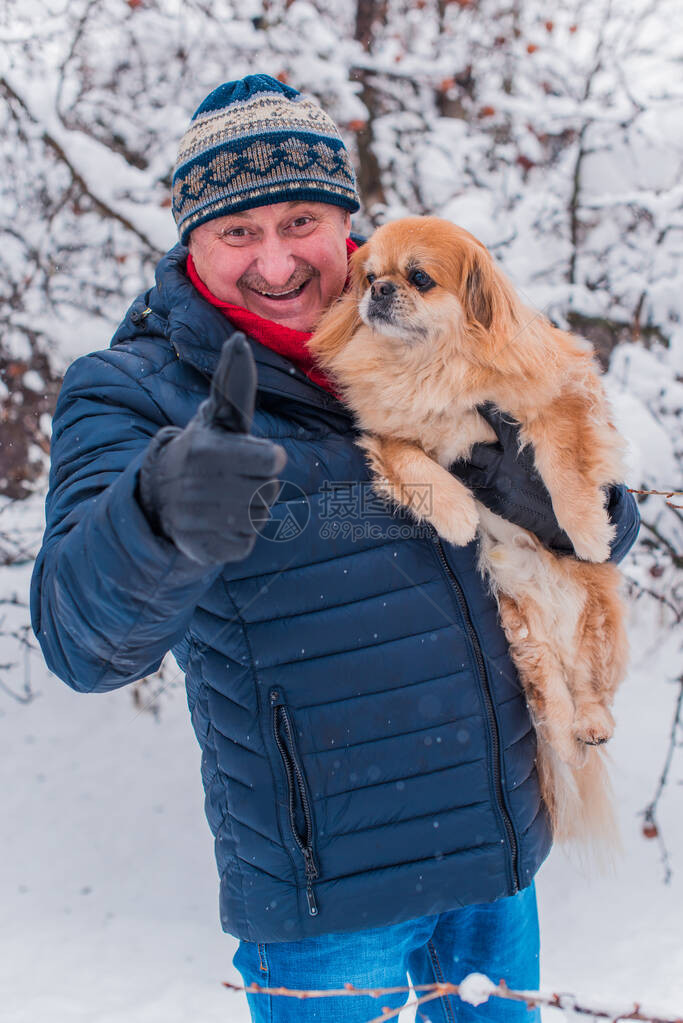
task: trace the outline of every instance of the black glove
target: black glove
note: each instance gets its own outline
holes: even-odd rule
[[[559,553],[574,554],[574,549],[568,535],[560,527],[554,514],[550,495],[541,477],[535,468],[533,448],[528,444],[520,454],[518,450],[519,423],[501,411],[491,402],[476,407],[477,411],[492,427],[498,438],[497,442],[480,442],[473,446],[469,461],[456,461],[448,470],[473,491],[477,499],[493,512],[535,534],[544,545]]]
[[[234,334],[225,342],[211,383],[210,394],[184,429],[170,426],[162,428],[151,441],[139,472],[139,499],[152,527],[174,543],[181,552],[205,565],[243,560],[250,553],[258,533],[269,519],[269,509],[281,486],[276,476],[286,463],[286,454],[281,445],[250,435],[257,384],[256,365],[244,334]]]

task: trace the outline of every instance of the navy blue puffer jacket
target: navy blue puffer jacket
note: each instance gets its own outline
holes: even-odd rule
[[[352,419],[342,405],[273,351],[252,341],[259,376],[254,431],[286,447],[285,487],[271,514],[286,529],[260,536],[247,560],[210,570],[193,562],[152,531],[137,500],[138,470],[149,441],[162,425],[186,425],[204,397],[230,326],[221,312],[204,301],[184,274],[187,250],[177,245],[158,265],[156,286],[135,300],[108,348],[80,358],[67,370],[54,418],[46,532],[32,580],[31,610],[34,629],[50,669],[77,691],[105,693],[156,671],[169,648],[186,675],[188,705],[202,752],[201,767],[221,882],[220,912],[223,929],[244,940],[275,941],[381,926],[475,902],[493,901],[528,885],[550,849],[550,832],[534,766],[535,736],[494,603],[475,569],[475,542],[461,549],[443,542],[400,512],[368,500],[368,474]],[[637,512],[630,496],[619,493],[617,557],[623,555],[637,532]],[[342,482],[352,506],[334,525],[330,498]]]

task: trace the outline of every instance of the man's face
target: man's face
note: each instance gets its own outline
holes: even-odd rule
[[[295,201],[274,204],[216,218],[196,227],[190,234],[189,247],[198,275],[214,296],[223,301],[242,306],[267,319],[297,330],[312,331],[322,312],[342,292],[347,274],[346,238],[350,231],[350,213],[340,207],[320,202]]]

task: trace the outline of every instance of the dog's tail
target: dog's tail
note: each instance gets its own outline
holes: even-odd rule
[[[554,840],[566,847],[571,857],[587,867],[589,862],[595,864],[601,874],[613,867],[617,856],[622,850],[621,841],[605,751],[600,747],[587,747],[585,762],[580,766],[571,766],[561,761],[550,745],[539,735],[537,762],[542,794],[550,815]]]

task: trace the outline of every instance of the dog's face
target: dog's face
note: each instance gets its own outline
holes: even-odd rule
[[[418,354],[421,360],[442,362],[458,355],[480,367],[496,365],[510,337],[515,333],[517,300],[511,287],[483,244],[462,228],[438,217],[408,217],[381,226],[349,260],[350,287],[324,315],[307,347],[326,370],[334,370],[338,355],[356,339],[368,355],[402,361],[402,355]]]
[[[362,294],[358,302],[359,315],[366,325],[385,336],[397,338],[409,343],[426,339],[441,319],[446,294],[434,276],[435,272],[427,253],[410,246],[403,248],[381,243],[368,246],[369,250],[362,262]]]
[[[360,317],[365,324],[382,335],[412,343],[440,338],[446,333],[453,337],[465,330],[490,331],[506,306],[497,269],[485,247],[466,231],[447,221],[434,217],[410,217],[387,224],[377,230],[369,240],[352,258],[352,276]]]

